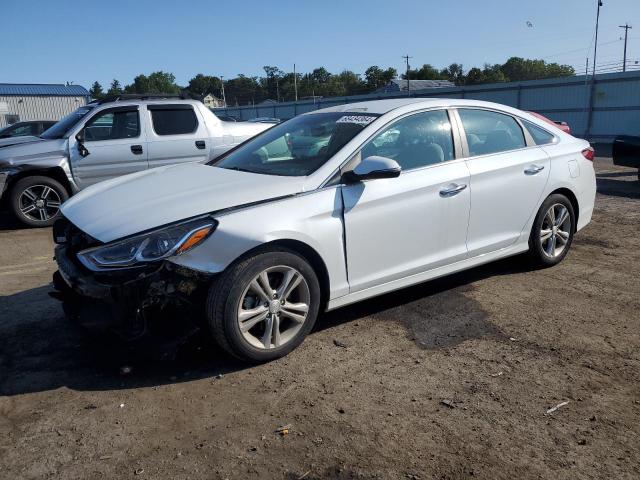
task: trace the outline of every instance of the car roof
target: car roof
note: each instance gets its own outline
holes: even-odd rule
[[[331,112],[364,112],[378,114],[384,114],[396,109],[407,106],[413,106],[417,109],[422,108],[447,107],[463,106],[491,108],[506,111],[514,111],[514,109],[505,105],[485,101],[466,99],[434,98],[401,98],[397,99],[392,99],[376,100],[339,105],[318,110],[309,113],[309,114]]]

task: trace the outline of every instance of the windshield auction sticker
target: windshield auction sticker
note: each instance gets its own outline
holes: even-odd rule
[[[377,117],[372,116],[354,115],[347,115],[349,116],[344,116],[337,120],[336,123],[349,123],[361,125],[367,125],[374,121]]]

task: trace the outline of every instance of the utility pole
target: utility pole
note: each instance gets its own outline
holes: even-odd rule
[[[598,33],[599,19],[600,7],[604,5],[603,4],[602,0],[597,0],[597,15],[596,19],[595,38],[594,50],[593,71],[593,77],[595,78],[597,51]]]
[[[294,62],[293,68],[294,80],[294,84],[295,100],[297,103],[298,99],[297,86],[296,67],[296,66]]]
[[[224,86],[223,76],[220,76],[221,85],[223,100],[224,108],[226,108],[227,107]]]
[[[588,139],[590,137],[593,118],[593,113],[595,90],[595,85],[596,81],[595,76],[597,61],[597,45],[598,31],[600,8],[603,4],[602,0],[597,0],[597,12],[595,34],[594,54],[593,63],[593,73],[590,86],[588,98],[588,107],[586,129],[583,136]]]
[[[625,30],[624,45],[623,68],[623,72],[626,72],[627,46],[628,32],[628,30],[632,28],[632,27],[627,24],[626,22],[624,26],[619,26],[619,28],[624,28]]]
[[[409,64],[409,59],[414,57],[411,57],[407,55],[406,55],[401,58],[405,59],[406,63],[406,72],[407,90],[408,94],[410,93],[410,89],[409,72],[410,67]]]
[[[587,85],[588,79],[589,60],[589,57],[586,58],[585,75],[585,86]]]

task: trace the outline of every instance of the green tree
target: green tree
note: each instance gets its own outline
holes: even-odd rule
[[[250,105],[254,103],[259,103],[265,99],[264,91],[257,77],[250,77],[240,74],[238,77],[225,81],[225,92],[228,104],[246,105]]]
[[[547,64],[544,60],[538,60],[526,59],[519,57],[511,57],[500,67],[508,81],[523,81],[576,75],[573,67],[566,65],[560,65],[556,63]]]
[[[419,69],[409,69],[409,78],[412,80],[438,80],[447,79],[447,76],[443,74],[430,64],[425,64]],[[406,80],[406,73],[402,74],[402,78]]]
[[[457,85],[463,85],[465,82],[465,77],[463,68],[462,64],[454,63],[445,68],[440,71],[441,77],[443,79],[447,79]]]
[[[92,86],[89,90],[90,94],[93,99],[100,99],[104,97],[103,87],[101,85],[98,81],[95,81],[92,85]]]
[[[125,92],[130,93],[143,94],[147,93],[166,94],[175,94],[180,92],[180,87],[175,84],[175,76],[171,73],[160,71],[151,73],[148,77],[143,74],[141,74],[135,77],[133,83],[125,87]]]
[[[282,95],[280,91],[280,80],[284,74],[278,67],[270,66],[264,66],[263,68],[267,77],[260,79],[260,82],[263,90],[266,97],[272,99],[279,101]]]
[[[219,78],[215,76],[210,76],[200,73],[190,79],[188,84],[187,89],[192,95],[203,97],[210,93],[220,97],[219,91],[221,83]]]
[[[366,93],[366,85],[363,81],[358,74],[348,70],[345,70],[336,76],[343,86],[345,90],[345,95],[355,95],[362,94]]]
[[[123,90],[120,83],[117,79],[113,79],[107,92],[107,95],[110,96],[121,95],[123,92]]]
[[[365,78],[368,91],[372,91],[377,89],[389,83],[392,79],[397,77],[397,72],[394,68],[390,68],[383,70],[377,66],[370,66],[365,72]]]

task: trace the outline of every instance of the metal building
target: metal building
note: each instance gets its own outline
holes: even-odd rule
[[[36,120],[58,120],[77,108],[86,104],[90,101],[89,92],[83,87],[79,85],[45,84],[14,84],[0,83],[0,128],[19,121]]]

